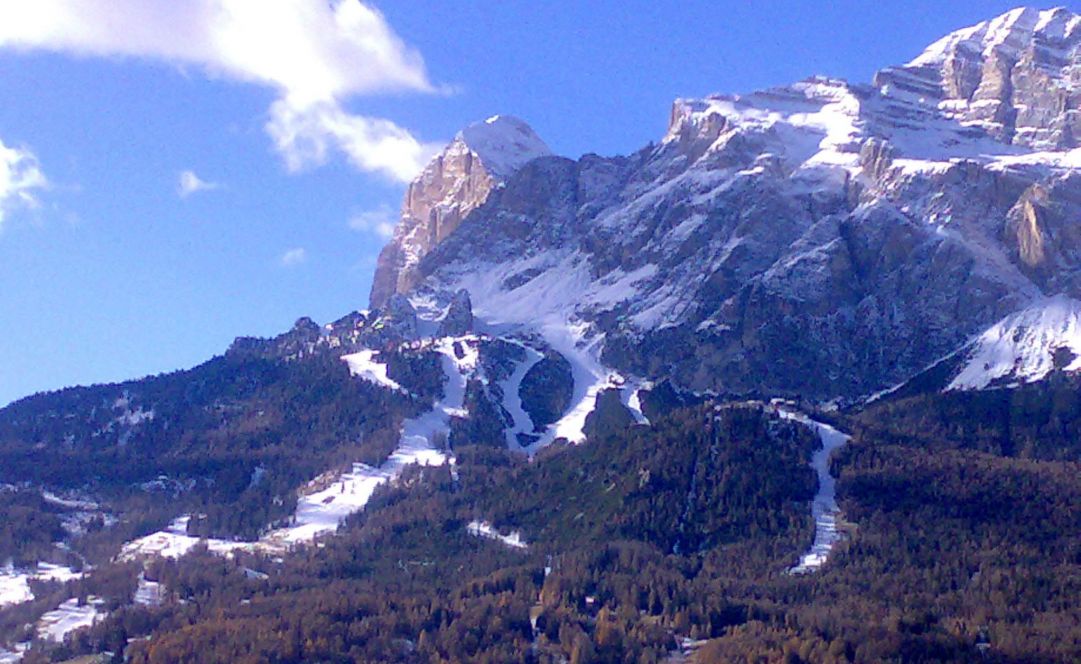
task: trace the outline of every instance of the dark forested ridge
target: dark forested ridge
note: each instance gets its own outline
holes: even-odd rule
[[[377,461],[394,443],[397,423],[438,396],[438,385],[424,383],[434,359],[422,353],[393,360],[395,376],[415,394],[395,393],[357,380],[330,354],[292,363],[255,355],[227,355],[189,373],[48,395],[14,405],[0,416],[0,441],[8,487],[0,492],[0,555],[17,562],[51,558],[75,507],[43,499],[28,480],[64,490],[94,488],[117,523],[88,522],[63,563],[93,568],[83,579],[68,583],[33,581],[36,600],[2,611],[0,643],[25,640],[37,617],[66,597],[97,597],[109,617],[58,645],[34,647],[25,661],[50,661],[102,651],[137,662],[660,662],[685,648],[696,661],[837,662],[1061,662],[1081,660],[1081,466],[1078,462],[1078,381],[1063,375],[1017,389],[910,395],[847,412],[820,415],[854,435],[832,462],[847,536],[820,571],[802,576],[787,573],[814,537],[808,503],[816,490],[809,459],[820,443],[812,431],[759,402],[694,402],[665,385],[642,398],[651,426],[612,420],[582,446],[554,444],[531,461],[502,447],[479,420],[454,424],[456,467],[411,468],[331,536],[282,558],[251,554],[221,557],[199,549],[177,560],[110,563],[121,542],[158,527],[181,510],[197,513],[189,532],[252,537],[291,509],[295,486],[324,469],[366,455]],[[131,604],[139,573],[166,589],[159,606]],[[519,549],[469,532],[476,520],[502,534],[517,531],[528,546]],[[41,463],[44,440],[67,440],[50,463]],[[87,421],[58,417],[80,399]]]

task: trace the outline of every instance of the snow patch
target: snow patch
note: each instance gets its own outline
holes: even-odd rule
[[[30,571],[16,569],[10,564],[0,569],[0,608],[24,602],[31,601],[34,597],[29,585],[30,580],[65,582],[83,577],[82,572],[75,572],[67,567],[49,563],[39,562],[34,570]]]
[[[364,350],[356,353],[342,356],[341,360],[346,362],[352,375],[381,387],[404,393],[407,391],[399,384],[387,376],[387,367],[385,363],[375,361],[374,356],[379,352],[374,350]]]
[[[467,530],[470,535],[494,540],[500,542],[509,547],[519,549],[524,549],[528,548],[528,544],[523,540],[520,532],[516,530],[507,535],[500,534],[489,522],[474,520],[467,525]]]
[[[637,424],[650,425],[649,420],[642,411],[640,396],[643,389],[649,391],[652,387],[652,383],[648,381],[640,381],[630,380],[620,391],[622,404],[629,409]]]
[[[510,415],[512,419],[512,427],[505,429],[506,440],[509,449],[516,450],[521,448],[520,434],[532,434],[535,430],[535,425],[530,415],[524,410],[520,393],[522,380],[534,366],[544,358],[543,354],[524,344],[518,344],[526,353],[526,359],[519,363],[510,376],[499,382],[503,395],[503,407]]]
[[[28,575],[18,573],[9,566],[0,572],[0,607],[16,604],[29,601],[33,599],[33,595],[28,584]]]
[[[159,582],[151,581],[147,580],[143,574],[140,574],[136,591],[133,600],[134,604],[141,606],[148,606],[150,607],[159,606],[164,602],[165,594],[165,587]]]

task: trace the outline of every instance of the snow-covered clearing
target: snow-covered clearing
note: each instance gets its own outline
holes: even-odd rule
[[[61,642],[67,634],[78,629],[91,626],[96,620],[105,616],[105,612],[98,610],[104,602],[99,598],[92,596],[87,598],[86,605],[79,606],[77,597],[63,602],[58,608],[43,614],[37,625],[38,636],[43,639]]]
[[[813,545],[801,558],[798,564],[788,571],[792,574],[801,574],[816,571],[825,563],[832,549],[843,537],[837,525],[840,510],[836,501],[836,480],[830,473],[830,458],[833,452],[847,443],[850,436],[839,431],[830,425],[813,420],[801,413],[780,409],[779,413],[781,417],[799,422],[814,429],[818,434],[823,446],[814,453],[811,464],[818,478],[818,489],[812,503],[812,513],[815,523],[815,535]]]
[[[0,608],[11,605],[32,600],[34,596],[28,582],[33,579],[45,581],[53,581],[64,582],[82,577],[82,573],[75,572],[67,567],[46,563],[39,563],[34,571],[26,570],[19,570],[10,565],[0,569]]]
[[[467,529],[468,533],[474,536],[495,540],[500,542],[509,547],[519,549],[524,549],[528,548],[528,544],[523,540],[520,532],[516,530],[506,535],[500,534],[489,522],[474,520],[467,525]]]
[[[9,567],[0,573],[0,607],[21,603],[34,599],[28,583],[28,575],[17,573]]]

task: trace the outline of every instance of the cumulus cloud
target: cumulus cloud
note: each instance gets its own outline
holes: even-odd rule
[[[202,180],[193,170],[184,170],[179,175],[177,187],[177,194],[182,198],[186,198],[191,195],[203,191],[207,191],[220,188],[220,184]]]
[[[348,222],[351,229],[361,232],[370,233],[384,239],[392,238],[397,220],[397,216],[391,207],[384,204],[373,210],[366,211],[353,215]]]
[[[360,170],[380,173],[405,181],[419,171],[433,150],[390,120],[353,115],[342,104],[350,96],[401,91],[428,93],[439,91],[429,80],[422,57],[399,38],[378,11],[356,0],[185,0],[35,0],[31,2],[0,2],[0,48],[51,51],[83,56],[126,56],[201,67],[208,75],[262,85],[277,90],[267,129],[290,169],[323,163],[331,150],[340,151]]]
[[[20,208],[36,208],[39,204],[36,194],[47,186],[47,181],[40,168],[36,155],[24,148],[9,147],[0,140],[0,228],[11,212]]]
[[[281,257],[280,262],[283,267],[292,267],[304,263],[307,259],[307,251],[303,248],[299,247],[287,250]]]

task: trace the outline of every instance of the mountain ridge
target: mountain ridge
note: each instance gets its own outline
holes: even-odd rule
[[[675,100],[664,139],[628,157],[543,158],[529,162],[486,196],[464,220],[468,234],[451,234],[422,252],[416,283],[400,290],[419,302],[447,299],[441,293],[466,289],[483,319],[490,311],[496,323],[529,326],[524,316],[507,316],[516,302],[590,329],[584,336],[604,339],[602,354],[617,370],[647,379],[681,379],[687,388],[855,399],[917,375],[930,357],[941,357],[1041,295],[1077,296],[1078,263],[1066,219],[1080,191],[1071,171],[1078,158],[1070,127],[1079,113],[1069,96],[1081,37],[1074,15],[1061,9],[1043,11],[1020,9],[945,37],[907,65],[882,69],[870,85],[821,77],[744,95]],[[1008,126],[981,111],[992,104],[1011,109],[1025,105],[1032,111]],[[628,348],[680,347],[682,355],[646,359]],[[1041,76],[1065,83],[1067,92],[1047,97],[1036,81]],[[961,100],[953,74],[963,56],[969,77]],[[815,337],[815,348],[783,347],[781,338]],[[1018,85],[1003,87],[998,71],[1005,66]],[[1031,119],[1051,134],[1023,131]],[[397,237],[387,247],[408,252],[408,243]],[[899,360],[881,356],[883,346],[898,350]],[[1048,43],[1065,55],[1049,58]],[[491,273],[485,284],[470,276]],[[779,322],[769,311],[788,311]],[[702,367],[720,377],[705,378]]]

